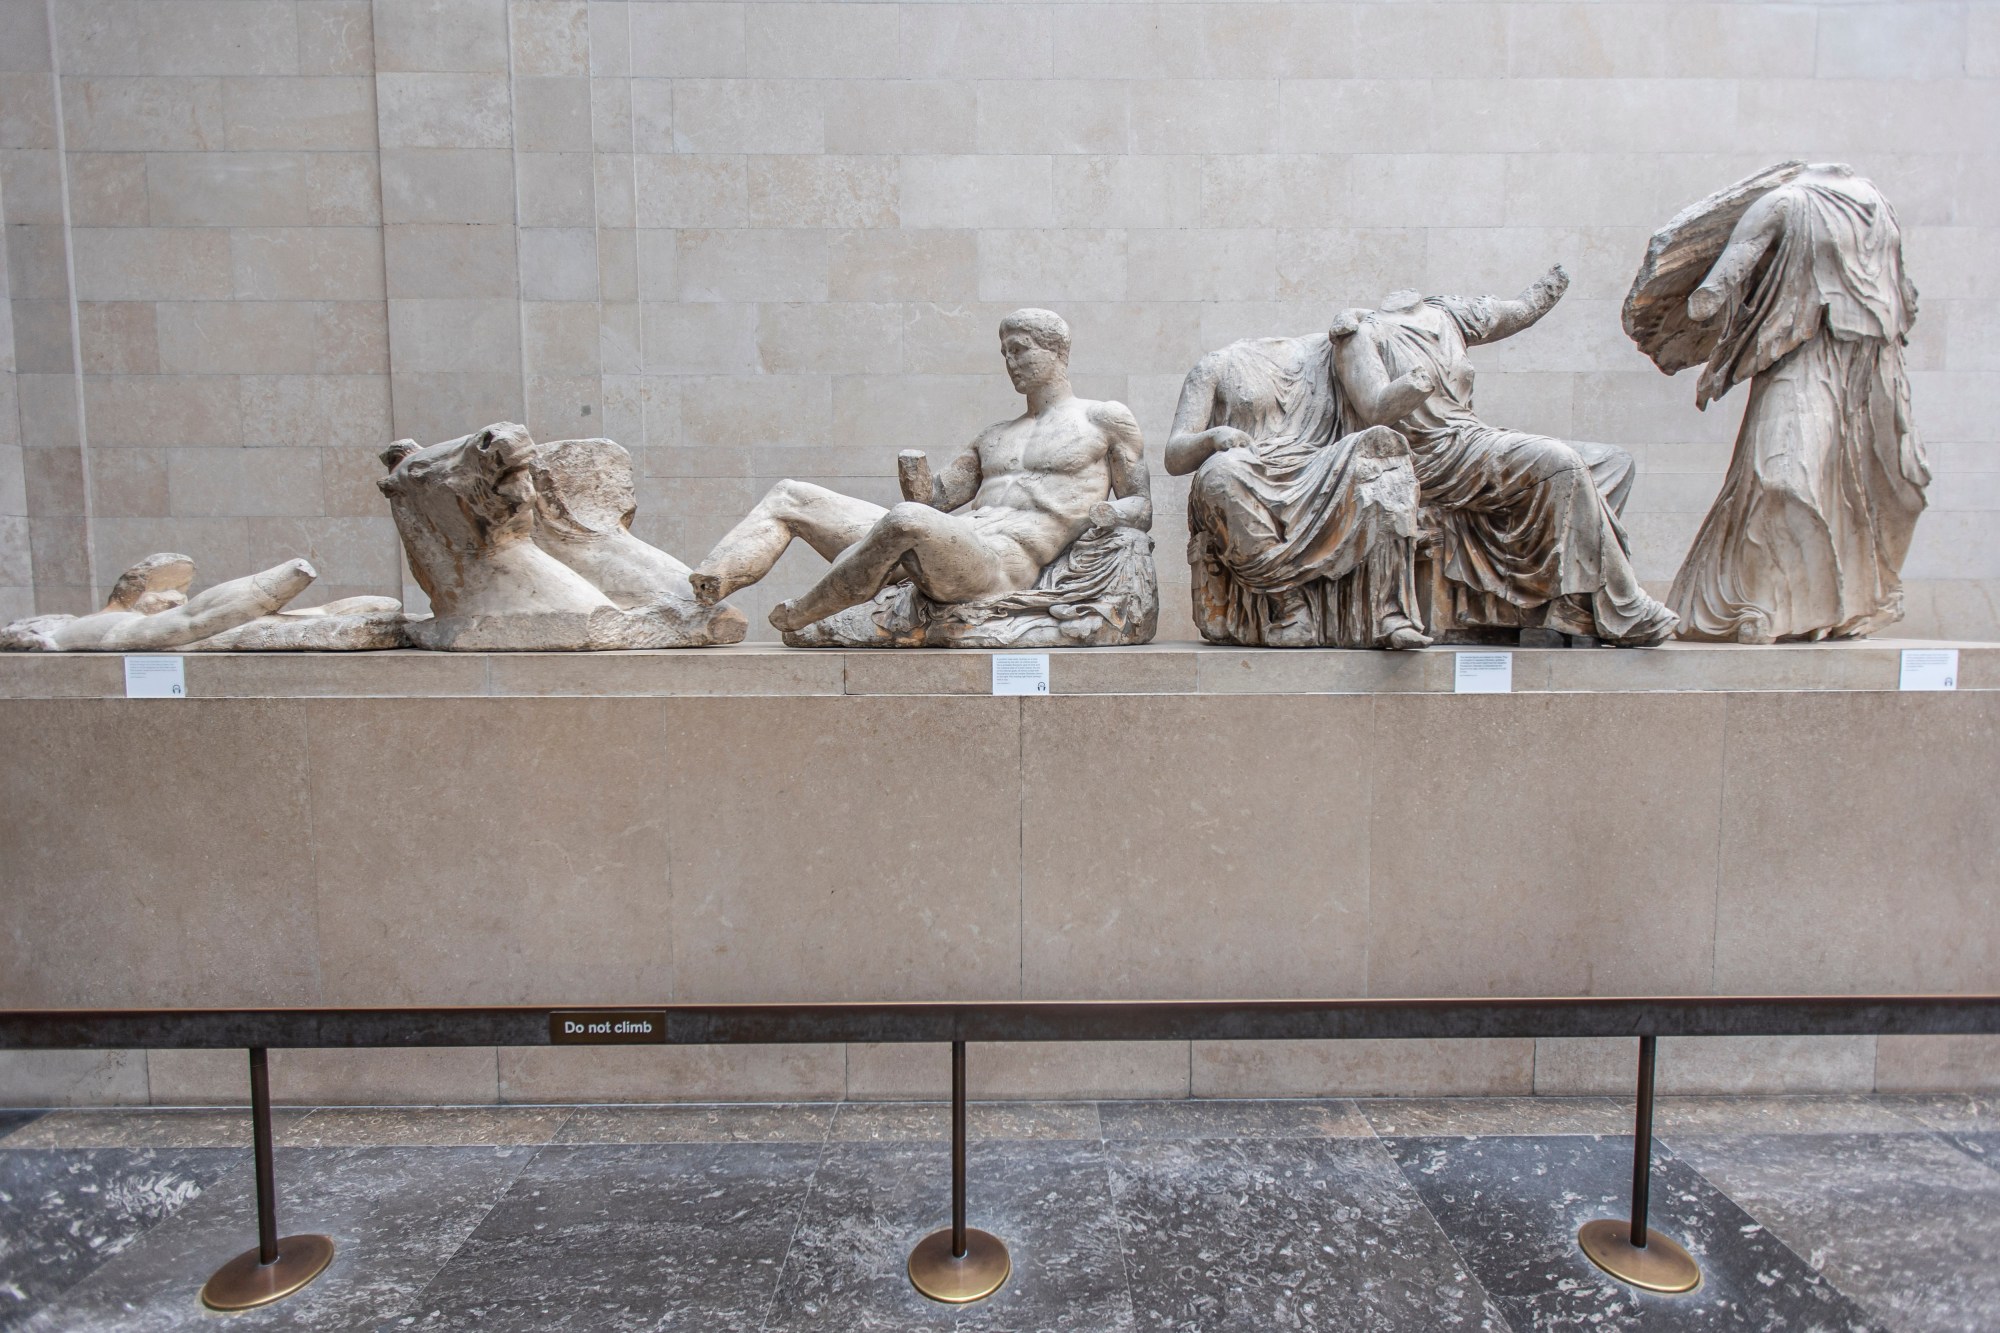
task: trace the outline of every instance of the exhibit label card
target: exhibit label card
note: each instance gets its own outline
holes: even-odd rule
[[[991,691],[993,695],[1047,695],[1049,691],[1049,654],[1008,654],[991,657]]]
[[[666,1040],[665,1011],[629,1010],[606,1011],[552,1011],[549,1018],[550,1043],[557,1045],[580,1044],[664,1044]]]
[[[1899,689],[1903,691],[1951,691],[1957,688],[1958,664],[1958,649],[1928,650],[1906,649],[1902,651]]]
[[[123,658],[126,698],[185,698],[184,658],[177,655],[128,655]]]
[[[1512,652],[1462,652],[1455,653],[1455,668],[1454,687],[1456,693],[1511,693]]]

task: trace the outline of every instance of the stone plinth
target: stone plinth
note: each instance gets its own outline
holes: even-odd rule
[[[1857,645],[1517,651],[1514,696],[1454,696],[1451,652],[1270,651],[1167,645],[1054,653],[1051,698],[990,697],[987,653],[738,648],[656,653],[191,655],[186,700],[125,701],[116,657],[0,656],[0,912],[0,1005],[589,1004],[718,1000],[1964,991],[1999,989],[2000,645],[1961,645],[1957,693],[1897,694],[1899,642]],[[982,1048],[972,1063],[975,1096],[1583,1092],[1624,1087],[1628,1043],[1525,1041]],[[941,1095],[947,1065],[926,1047],[289,1053],[276,1058],[277,1095],[297,1100],[557,1100]],[[2000,1046],[1961,1039],[1667,1042],[1661,1086],[1678,1090],[1895,1090],[2000,1083]],[[0,1055],[0,1102],[241,1100],[239,1053]]]

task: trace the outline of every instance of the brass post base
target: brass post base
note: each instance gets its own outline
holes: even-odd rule
[[[966,1252],[961,1258],[952,1256],[952,1232],[949,1227],[928,1235],[913,1249],[908,1262],[908,1273],[914,1287],[927,1298],[946,1303],[963,1304],[988,1298],[1004,1284],[1011,1272],[1011,1261],[1005,1244],[990,1233],[970,1227],[965,1230]]]
[[[201,1300],[208,1308],[226,1312],[246,1310],[271,1303],[293,1294],[314,1280],[330,1263],[334,1255],[334,1243],[324,1235],[307,1234],[282,1238],[278,1244],[278,1258],[269,1265],[260,1264],[258,1250],[254,1248],[232,1259],[213,1274],[201,1291]]]
[[[1618,1219],[1601,1219],[1586,1223],[1577,1234],[1580,1247],[1591,1261],[1614,1278],[1647,1291],[1672,1294],[1694,1290],[1702,1280],[1701,1270],[1691,1255],[1674,1240],[1649,1229],[1645,1248],[1631,1245],[1631,1223]]]

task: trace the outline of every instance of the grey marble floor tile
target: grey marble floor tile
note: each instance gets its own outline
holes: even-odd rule
[[[1976,1131],[2000,1130],[2000,1096],[1988,1094],[1892,1095],[1878,1099],[1883,1105],[1934,1129]]]
[[[1356,1103],[1378,1135],[1389,1136],[1423,1136],[1603,1134],[1629,1132],[1633,1118],[1630,1108],[1604,1097],[1535,1097],[1489,1098],[1458,1098],[1365,1100]]]
[[[996,1295],[976,1305],[956,1307],[933,1303],[912,1289],[905,1270],[909,1251],[923,1236],[950,1223],[949,1154],[943,1143],[829,1143],[765,1327],[786,1333],[885,1333],[890,1330],[990,1330],[1001,1333],[1121,1333],[1134,1327],[1102,1151],[1094,1141],[1015,1141],[971,1144],[968,1156],[968,1221],[1007,1242],[1015,1271]]]
[[[1106,1140],[1177,1140],[1218,1138],[1265,1139],[1367,1137],[1373,1132],[1354,1102],[1343,1100],[1198,1100],[1105,1102],[1098,1105]]]
[[[0,1330],[20,1327],[35,1312],[138,1243],[146,1233],[195,1201],[246,1154],[214,1149],[105,1149],[71,1151],[15,1150],[0,1152]]]
[[[332,1237],[337,1247],[332,1266],[305,1290],[275,1305],[226,1317],[229,1330],[288,1329],[348,1333],[402,1314],[529,1161],[534,1148],[430,1148],[280,1149],[276,1159],[281,1234],[319,1232]],[[198,1289],[214,1269],[256,1243],[254,1180],[248,1160],[239,1153],[235,1170],[170,1220],[162,1224],[26,1325],[36,1333],[156,1333],[168,1330],[216,1327],[218,1317],[199,1305]]]
[[[1655,1135],[1763,1133],[1807,1134],[1869,1132],[1890,1133],[1924,1132],[1922,1125],[1873,1096],[1680,1096],[1660,1098],[1655,1103]],[[1631,1102],[1622,1103],[1626,1122],[1623,1132],[1630,1133]]]
[[[578,1108],[556,1138],[563,1144],[765,1142],[817,1143],[823,1141],[834,1118],[833,1103],[761,1104],[591,1106]]]
[[[1691,1138],[1676,1142],[1675,1150],[1840,1288],[1898,1330],[1991,1330],[2000,1327],[2000,1174],[1934,1135],[1854,1135]]]
[[[1370,1137],[1238,1141],[1211,1139],[1108,1142],[1114,1197],[1123,1231],[1138,1329],[1212,1333],[1262,1333],[1273,1329],[1398,1331],[1481,1330],[1503,1333],[1507,1325],[1378,1141]]]
[[[1006,1140],[1097,1140],[1102,1134],[1096,1105],[1092,1103],[972,1102],[967,1107],[967,1139]],[[842,1103],[829,1136],[837,1142],[938,1141],[950,1138],[950,1103],[890,1102],[885,1103]]]
[[[1642,1293],[1597,1270],[1576,1245],[1577,1229],[1592,1218],[1627,1216],[1632,1163],[1630,1137],[1411,1138],[1386,1141],[1403,1172],[1516,1329],[1616,1328],[1623,1330],[1753,1330],[1759,1333],[1850,1333],[1879,1325],[1687,1164],[1656,1148],[1652,1181],[1651,1225],[1685,1245],[1703,1267],[1704,1283],[1694,1292],[1671,1296]]]
[[[45,1112],[34,1109],[0,1109],[0,1143],[5,1143],[13,1133],[41,1117]]]
[[[2000,1172],[2000,1131],[1965,1131],[1945,1134],[1945,1138],[1965,1152]]]
[[[820,1152],[818,1145],[733,1143],[545,1147],[405,1316],[390,1328],[477,1329],[485,1333],[568,1330],[578,1333],[633,1333],[654,1329],[757,1330],[769,1302]]]
[[[249,1109],[193,1109],[68,1109],[52,1111],[9,1137],[4,1146],[62,1149],[113,1148],[238,1148],[249,1151],[253,1138]],[[282,1108],[273,1110],[273,1137],[280,1146],[298,1146],[297,1129],[310,1113],[299,1109]]]
[[[375,1146],[529,1146],[551,1143],[574,1112],[568,1107],[473,1106],[469,1107],[330,1107],[312,1111],[285,1137],[295,1145],[319,1148]]]

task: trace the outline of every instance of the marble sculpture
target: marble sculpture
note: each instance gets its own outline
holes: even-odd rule
[[[311,563],[298,558],[249,576],[220,583],[191,597],[186,593],[196,573],[193,559],[177,553],[158,553],[139,562],[119,576],[102,610],[85,616],[47,615],[20,620],[0,630],[0,650],[143,652],[354,650],[401,647],[405,617],[397,600],[383,597],[355,597],[297,610],[287,606],[318,577]]]
[[[1124,405],[1077,398],[1067,377],[1070,331],[1059,315],[1028,308],[1008,315],[999,326],[1001,349],[1011,381],[1028,402],[1022,416],[989,427],[935,476],[923,451],[905,450],[897,461],[904,502],[886,508],[809,483],[782,480],[717,544],[692,575],[695,596],[707,605],[766,576],[794,539],[804,540],[833,565],[805,595],[776,605],[769,618],[791,646],[947,646],[1011,648],[1145,643],[1154,636],[1158,594],[1152,560],[1150,487],[1138,422]]]
[[[1321,335],[1243,340],[1201,358],[1184,382],[1165,456],[1167,472],[1192,476],[1189,504],[1191,590],[1196,627],[1210,641],[1245,645],[1415,648],[1425,645],[1413,574],[1419,490],[1408,443],[1398,432],[1379,426],[1341,437],[1342,414],[1331,369],[1332,341]]]
[[[629,533],[636,502],[629,454],[610,439],[586,439],[537,444],[521,425],[502,422],[469,435],[425,448],[400,440],[381,454],[389,473],[378,482],[390,504],[414,577],[432,601],[432,617],[410,620],[406,630],[411,646],[462,651],[664,648],[739,642],[748,622],[734,607],[694,599],[685,565]]]
[[[1445,640],[1475,638],[1494,628],[1536,629],[1629,646],[1654,646],[1672,635],[1677,618],[1639,585],[1619,516],[1634,471],[1629,453],[1604,444],[1565,441],[1488,425],[1475,414],[1469,347],[1508,338],[1532,326],[1553,308],[1569,285],[1558,265],[1514,298],[1426,296],[1406,291],[1391,293],[1377,310],[1344,310],[1331,325],[1333,370],[1348,430],[1388,425],[1407,438],[1419,487],[1431,578],[1428,631]]]
[[[1904,271],[1900,228],[1880,190],[1844,165],[1787,162],[1751,176],[1690,206],[1654,235],[1624,307],[1623,328],[1666,374],[1702,364],[1696,392],[1701,409],[1747,378],[1751,386],[1725,481],[1676,577],[1670,596],[1686,638],[1751,643],[1868,635],[1902,618],[1901,570],[1932,474],[1912,423],[1904,350],[1918,297]]]

